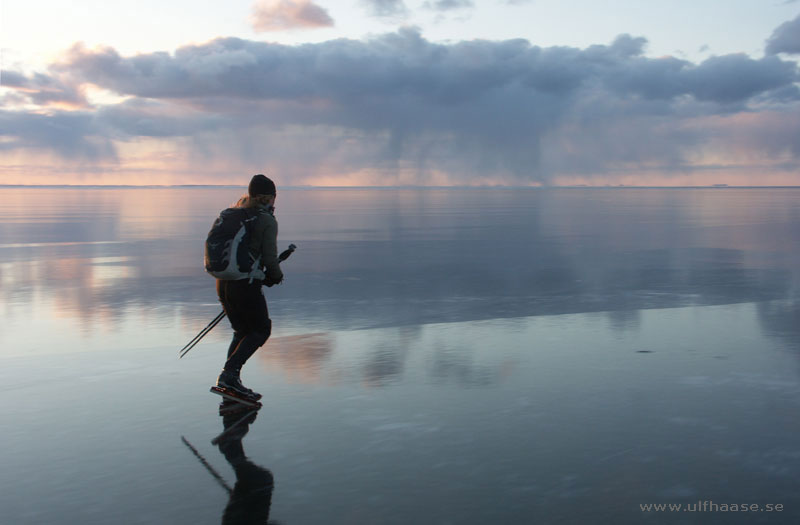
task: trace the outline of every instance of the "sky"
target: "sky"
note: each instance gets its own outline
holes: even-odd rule
[[[253,173],[267,173],[281,186],[310,185],[669,185],[800,185],[800,95],[797,60],[800,56],[800,0],[674,0],[669,2],[561,0],[363,0],[95,1],[3,0],[0,6],[0,184],[244,184]]]

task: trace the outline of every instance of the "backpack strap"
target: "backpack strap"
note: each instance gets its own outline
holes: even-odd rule
[[[264,273],[260,268],[260,261],[261,257],[254,257],[251,251],[250,253],[248,246],[248,250],[251,261],[251,269],[249,276],[248,283],[251,283],[255,280],[262,280],[266,277]],[[257,220],[261,212],[261,208],[242,208],[247,217],[244,222],[250,223],[249,227],[251,230],[251,234]]]

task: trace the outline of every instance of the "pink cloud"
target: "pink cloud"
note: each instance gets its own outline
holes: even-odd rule
[[[253,7],[250,21],[255,32],[265,32],[298,29],[310,29],[324,27],[330,27],[334,26],[334,21],[325,9],[317,5],[310,0],[257,0]]]

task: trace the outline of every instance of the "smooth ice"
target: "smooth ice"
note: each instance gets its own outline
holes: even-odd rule
[[[275,485],[264,502],[274,523],[793,523],[800,514],[796,492],[800,462],[797,414],[800,392],[797,284],[799,190],[571,190],[286,190],[279,195],[280,247],[294,241],[299,249],[285,264],[286,284],[266,290],[276,331],[244,369],[244,383],[264,394],[264,405],[241,443],[250,462],[270,472]],[[2,190],[0,210],[0,309],[5,424],[1,436],[0,510],[9,523],[221,523],[237,476],[212,439],[224,430],[217,397],[207,392],[222,364],[229,329],[222,324],[181,361],[176,352],[218,313],[211,280],[201,272],[202,239],[216,211],[235,199],[239,189]],[[782,514],[642,513],[640,504],[702,502],[783,504]],[[30,202],[51,204],[31,212]]]

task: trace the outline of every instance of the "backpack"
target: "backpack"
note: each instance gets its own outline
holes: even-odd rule
[[[222,211],[211,227],[206,240],[204,262],[206,271],[216,278],[224,280],[257,279],[263,279],[263,273],[259,267],[260,258],[255,260],[250,252],[252,234],[258,215],[245,208],[229,208]]]

